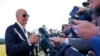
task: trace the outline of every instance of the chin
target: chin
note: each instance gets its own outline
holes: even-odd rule
[[[23,26],[24,26],[28,23],[24,23]]]

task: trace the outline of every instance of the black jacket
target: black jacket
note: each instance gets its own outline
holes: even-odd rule
[[[32,56],[33,54],[32,53],[33,49],[33,45],[31,46],[29,46],[28,42],[25,35],[24,34],[24,33],[18,25],[16,22],[15,24],[14,24],[10,26],[6,29],[5,38],[6,46],[6,50],[7,56]]]

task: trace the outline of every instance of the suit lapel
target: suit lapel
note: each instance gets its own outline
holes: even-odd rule
[[[26,40],[27,39],[24,33],[17,23],[15,23],[15,27],[16,29],[22,37],[23,38]]]

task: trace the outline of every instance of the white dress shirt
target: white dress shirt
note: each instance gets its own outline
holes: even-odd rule
[[[29,42],[28,36],[27,31],[27,29],[25,34],[24,29],[26,27],[23,26],[17,21],[18,26],[20,27],[27,39],[29,46],[33,45]]]
[[[64,43],[69,44],[69,42],[68,38],[66,38]]]

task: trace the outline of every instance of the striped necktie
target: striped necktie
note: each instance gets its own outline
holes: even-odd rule
[[[26,34],[26,30],[27,29],[23,28],[23,32]]]
[[[30,31],[29,33],[24,27],[23,30],[23,31],[27,38],[31,35]]]

